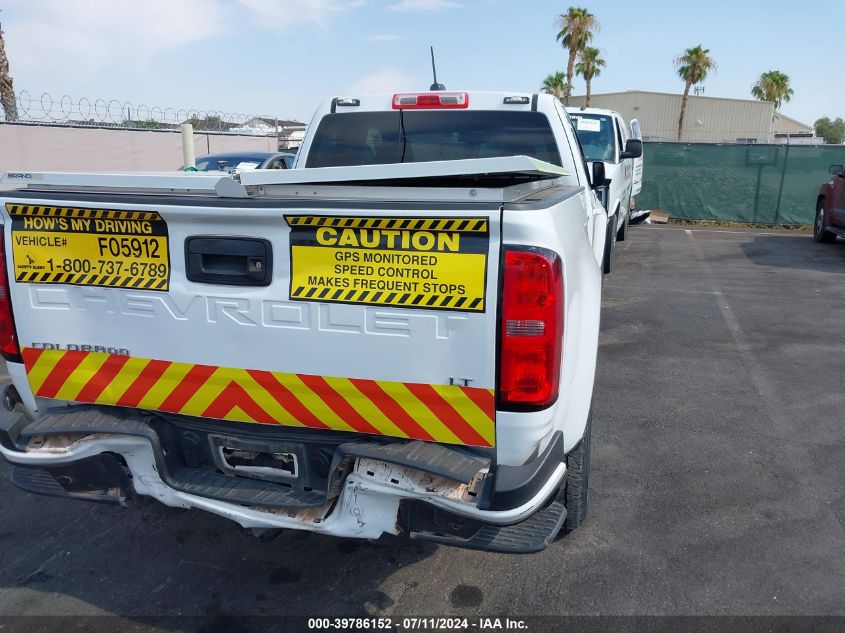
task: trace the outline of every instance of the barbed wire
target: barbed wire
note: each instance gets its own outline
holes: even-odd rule
[[[199,109],[152,106],[144,104],[137,105],[125,100],[96,98],[73,99],[69,94],[57,99],[45,92],[35,99],[27,90],[18,93],[17,99],[18,113],[17,123],[87,127],[108,127],[112,128],[165,130],[178,128],[181,123],[191,122],[196,130],[225,133],[241,133],[265,135],[274,135],[278,130],[305,125],[297,121],[271,116],[229,112],[212,109]],[[1,104],[0,112],[4,112]]]

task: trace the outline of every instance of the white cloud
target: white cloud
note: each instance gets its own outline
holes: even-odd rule
[[[296,24],[311,23],[325,27],[329,17],[347,10],[360,8],[365,5],[365,0],[237,0],[237,4],[248,11],[255,22],[264,28],[272,30],[282,30]]]
[[[389,10],[405,12],[437,11],[445,9],[458,8],[462,5],[452,0],[401,0],[397,3],[389,6]]]
[[[348,94],[354,96],[367,94],[390,93],[408,91],[414,88],[415,83],[412,77],[400,70],[393,68],[388,68],[373,72],[361,78],[348,87]]]
[[[7,47],[12,64],[12,73],[19,89],[49,90],[56,85],[67,86],[69,76],[77,86],[97,85],[118,72],[123,78],[148,68],[155,59],[167,56],[173,59],[174,67],[184,63],[186,72],[190,72],[191,60],[179,58],[180,48],[194,43],[208,41],[249,25],[262,30],[282,30],[309,23],[323,28],[335,15],[364,6],[364,0],[172,0],[75,0],[4,0]]]
[[[21,16],[12,30],[7,27],[8,50],[13,51],[13,73],[18,76],[39,77],[56,73],[89,76],[107,67],[121,67],[131,71],[145,66],[156,56],[194,42],[205,40],[222,32],[225,24],[224,13],[218,0],[206,0],[200,12],[191,0],[145,0],[143,8],[133,2],[89,0],[42,0],[31,2],[11,0],[17,16]]]
[[[393,34],[380,34],[376,35],[372,35],[367,38],[368,41],[373,42],[386,42],[397,41],[401,39],[400,36]]]

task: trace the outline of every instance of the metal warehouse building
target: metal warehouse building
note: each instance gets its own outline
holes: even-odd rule
[[[813,136],[813,128],[776,112],[772,102],[699,96],[689,95],[681,141],[686,142],[768,143],[786,142],[781,135]],[[642,91],[633,91],[593,94],[591,98],[591,107],[604,108],[617,111],[628,120],[635,118],[640,122],[644,140],[657,141],[675,141],[682,98],[681,94]],[[573,96],[570,108],[584,106],[585,96]]]

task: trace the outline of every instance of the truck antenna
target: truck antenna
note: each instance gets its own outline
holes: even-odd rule
[[[430,47],[431,54],[431,58],[433,77],[433,82],[429,89],[432,91],[442,91],[446,89],[444,85],[437,82],[436,69],[434,53],[433,46]]]

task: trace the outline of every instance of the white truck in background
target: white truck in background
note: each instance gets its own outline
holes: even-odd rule
[[[642,186],[644,163],[644,157],[641,151],[640,156],[634,159],[634,165],[632,191],[632,202],[630,206],[631,210],[635,210],[635,202],[636,196],[642,191]],[[642,136],[641,127],[637,119],[631,119],[630,124],[631,138],[642,142]]]
[[[437,92],[335,98],[316,112],[293,169],[222,174],[90,174],[10,172],[2,180],[20,187],[0,196],[0,348],[13,381],[4,391],[0,413],[0,454],[13,465],[12,480],[27,491],[122,505],[144,494],[171,506],[207,510],[258,532],[286,527],[364,539],[390,533],[470,548],[516,552],[542,550],[558,533],[581,525],[587,510],[591,407],[598,344],[602,260],[614,226],[596,195],[570,119],[558,101],[545,94]]]
[[[616,229],[607,245],[603,268],[605,272],[610,272],[613,266],[615,241],[624,241],[627,237],[630,215],[634,207],[634,198],[641,190],[643,169],[642,144],[638,120],[632,120],[630,129],[620,114],[611,110],[581,107],[568,109],[584,154],[590,165],[602,163],[606,179],[604,203]]]

